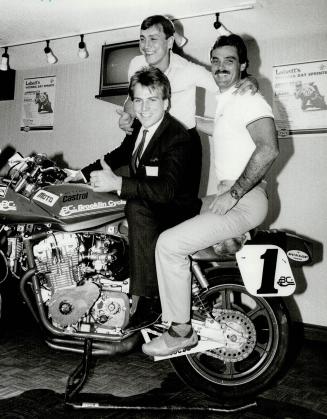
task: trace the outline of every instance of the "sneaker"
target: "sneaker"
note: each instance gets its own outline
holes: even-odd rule
[[[198,342],[198,337],[196,332],[192,328],[188,335],[184,337],[174,337],[170,335],[168,331],[166,331],[160,336],[154,339],[150,342],[146,343],[142,345],[142,351],[146,354],[150,356],[165,356],[170,355],[177,352],[181,350],[185,350],[190,349],[196,346]]]

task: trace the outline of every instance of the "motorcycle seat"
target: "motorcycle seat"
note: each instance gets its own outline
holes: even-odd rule
[[[241,249],[246,240],[250,239],[250,233],[246,233],[241,236],[229,239],[219,242],[214,245],[204,249],[199,250],[190,256],[191,260],[198,262],[198,261],[215,262],[234,261],[236,252]]]

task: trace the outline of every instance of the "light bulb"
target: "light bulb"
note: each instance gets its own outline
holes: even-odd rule
[[[51,42],[47,40],[47,45],[44,49],[45,55],[46,53],[47,61],[49,64],[53,64],[57,62],[57,59],[53,53],[50,47],[49,46],[49,42]]]
[[[0,70],[3,71],[7,71],[9,67],[9,63],[8,65],[9,60],[9,56],[7,52],[8,48],[9,47],[5,47],[5,51],[2,56],[0,66]]]
[[[47,61],[49,64],[53,64],[57,62],[57,58],[55,57],[51,51],[48,53],[46,53],[47,59]]]
[[[86,59],[88,56],[89,55],[87,50],[86,47],[85,43],[83,39],[84,39],[84,35],[81,35],[81,42],[80,40],[79,45],[78,56],[83,59]]]
[[[3,71],[7,71],[8,69],[8,57],[6,57],[2,56],[0,67],[0,70]]]
[[[79,46],[78,56],[83,59],[87,58],[88,57],[88,53],[85,47],[84,48],[80,48]]]

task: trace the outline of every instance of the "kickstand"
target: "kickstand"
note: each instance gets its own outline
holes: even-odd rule
[[[69,376],[67,382],[65,394],[65,402],[69,402],[82,388],[87,380],[90,371],[90,367],[92,354],[92,339],[88,338],[84,340],[84,348],[83,357],[81,363],[77,367]]]

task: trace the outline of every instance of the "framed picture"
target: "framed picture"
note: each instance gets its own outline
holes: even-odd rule
[[[24,85],[22,109],[22,114],[20,128],[21,131],[39,130],[53,130],[54,116],[55,89],[56,87],[56,76],[44,76],[46,77],[24,78]]]
[[[327,133],[327,60],[310,62],[282,65],[277,65],[273,67],[273,110],[279,137],[287,137],[294,134]]]

